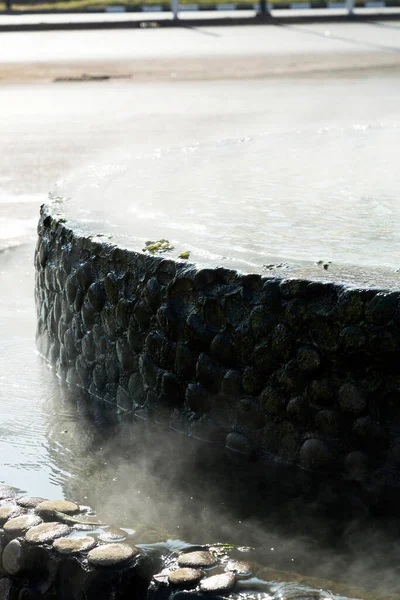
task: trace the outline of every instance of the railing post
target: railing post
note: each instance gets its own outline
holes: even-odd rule
[[[179,0],[171,0],[171,7],[173,15],[173,19],[176,20],[180,17],[178,17],[179,9]]]
[[[349,16],[353,15],[354,7],[354,0],[346,0],[346,7]]]

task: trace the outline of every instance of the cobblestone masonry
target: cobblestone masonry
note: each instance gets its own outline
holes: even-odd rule
[[[371,289],[351,289],[335,283],[245,275],[224,268],[200,269],[188,263],[132,251],[80,235],[44,205],[38,228],[39,237],[35,256],[38,323],[37,336],[39,350],[71,385],[79,385],[118,409],[166,419],[172,427],[250,455],[266,455],[311,470],[336,473],[351,479],[400,484],[400,292]]]

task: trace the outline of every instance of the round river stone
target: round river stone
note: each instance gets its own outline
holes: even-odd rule
[[[24,544],[18,539],[14,539],[5,547],[2,558],[3,568],[6,573],[10,575],[15,575],[19,573],[24,567],[26,553]]]
[[[11,517],[17,516],[21,511],[21,509],[20,509],[13,504],[8,504],[6,505],[0,506],[0,526],[3,526],[6,521]]]
[[[27,509],[34,508],[39,504],[45,501],[45,499],[40,497],[23,497],[18,499],[17,500],[17,504],[22,507],[27,508]]]
[[[168,581],[173,585],[183,587],[189,587],[196,586],[202,578],[203,574],[201,570],[190,568],[180,568],[175,571],[171,572],[168,577]]]
[[[243,561],[229,560],[226,565],[225,571],[230,572],[236,573],[237,575],[244,576],[250,576],[252,573],[252,568],[250,563]]]
[[[71,532],[71,528],[64,524],[61,524],[57,522],[51,522],[47,523],[43,523],[30,529],[25,536],[27,541],[33,543],[48,543],[58,538],[66,535]]]
[[[226,572],[228,573],[217,574],[202,580],[200,583],[200,590],[203,592],[221,593],[226,592],[232,590],[235,584],[236,580],[235,574],[231,572]]]
[[[10,519],[4,526],[4,530],[7,534],[15,537],[20,536],[24,534],[30,529],[42,523],[42,519],[36,515],[32,514],[26,514]]]
[[[218,561],[212,553],[208,551],[195,551],[187,553],[181,555],[178,560],[178,565],[181,567],[204,568],[211,567],[217,564]]]
[[[113,543],[109,544],[105,544],[90,551],[87,556],[89,562],[95,566],[112,566],[125,561],[133,557],[139,552],[137,548],[132,548],[126,544],[118,543]]]
[[[70,501],[64,500],[47,500],[39,503],[36,507],[37,512],[40,514],[41,512],[56,511],[72,515],[77,513],[81,510],[78,505]]]
[[[93,549],[96,545],[96,540],[88,535],[83,537],[67,538],[60,538],[55,540],[53,544],[53,548],[58,552],[65,555],[72,554],[89,551]]]

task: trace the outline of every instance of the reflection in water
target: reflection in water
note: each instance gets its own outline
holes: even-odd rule
[[[114,239],[140,248],[147,239],[167,238],[175,244],[177,251],[191,250],[193,261],[254,269],[275,261],[330,261],[341,264],[399,268],[400,240],[397,224],[400,219],[400,206],[397,199],[399,181],[396,149],[399,132],[398,123],[372,126],[327,127],[314,131],[302,130],[265,134],[256,137],[155,152],[147,157],[129,158],[119,164],[90,169],[59,186],[54,194],[72,198],[62,209],[71,218],[78,216],[92,233],[112,233]]]

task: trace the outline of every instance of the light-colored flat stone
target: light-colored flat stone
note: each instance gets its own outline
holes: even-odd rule
[[[22,497],[17,499],[17,504],[22,507],[27,508],[34,508],[39,504],[45,501],[45,498],[39,497],[31,497],[25,496],[27,497]]]
[[[10,575],[15,575],[19,573],[24,567],[25,558],[26,554],[25,547],[24,543],[19,539],[15,539],[8,543],[4,550],[2,558],[3,568],[6,573]]]
[[[132,548],[126,544],[118,543],[100,545],[89,552],[87,557],[89,562],[90,563],[96,566],[114,566],[131,558],[139,552],[136,548]]]
[[[197,569],[189,568],[180,568],[175,571],[171,572],[168,577],[168,580],[170,584],[181,587],[192,587],[198,584],[203,576],[203,572]]]
[[[40,503],[36,506],[36,510],[39,514],[42,512],[57,511],[66,514],[72,515],[77,513],[81,510],[78,505],[70,501],[66,500],[47,500]]]
[[[214,566],[218,562],[215,556],[211,552],[207,551],[196,551],[187,553],[181,555],[178,560],[179,567],[205,568]]]
[[[9,519],[15,516],[16,516],[22,512],[20,508],[13,504],[5,504],[7,505],[0,506],[0,526],[3,526],[7,521]]]
[[[252,569],[251,564],[245,561],[235,560],[229,560],[225,567],[225,571],[230,572],[236,573],[237,575],[244,576],[250,576],[252,573]]]
[[[234,586],[236,581],[236,577],[234,573],[230,572],[231,573],[224,573],[215,575],[202,580],[200,583],[200,590],[204,592],[220,593],[230,591]]]
[[[50,522],[48,523],[43,523],[39,525],[32,528],[27,532],[25,537],[28,542],[35,543],[47,543],[51,542],[56,539],[69,534],[71,532],[71,528],[64,524],[61,524],[57,522]]]
[[[53,548],[58,552],[65,555],[73,554],[90,551],[96,546],[96,540],[88,535],[83,537],[65,538],[60,538],[55,540],[53,544]]]
[[[25,514],[10,519],[6,522],[4,526],[4,531],[8,534],[6,535],[15,537],[24,535],[28,530],[42,523],[42,519],[38,516],[33,514]]]

